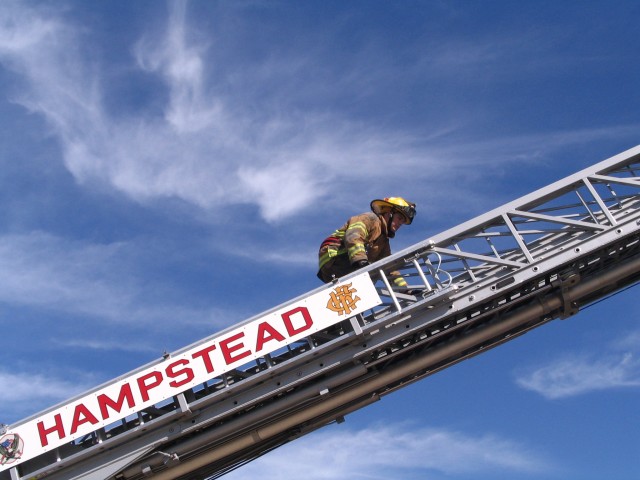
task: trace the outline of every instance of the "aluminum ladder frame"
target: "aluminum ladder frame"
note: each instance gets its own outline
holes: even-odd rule
[[[342,422],[345,415],[363,407],[400,388],[510,340],[552,320],[571,317],[583,307],[640,279],[640,145],[408,248],[366,268],[383,301],[381,305],[209,381],[85,437],[0,473],[0,480],[35,478],[60,479],[189,479],[217,477],[270,450],[332,422]],[[391,272],[398,272],[411,284],[408,290],[392,286]],[[292,304],[322,289],[331,288],[329,284],[283,304]]]

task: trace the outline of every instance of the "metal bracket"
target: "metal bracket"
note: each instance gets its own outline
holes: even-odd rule
[[[561,319],[565,319],[571,317],[579,312],[579,305],[572,299],[571,292],[571,288],[577,285],[581,279],[580,274],[571,272],[563,276],[556,281],[558,286],[560,287],[560,295],[563,303],[562,312],[559,317]]]
[[[360,322],[364,323],[364,319],[361,313],[357,315],[349,318],[349,321],[353,329],[354,333],[358,336],[362,334],[363,330]]]

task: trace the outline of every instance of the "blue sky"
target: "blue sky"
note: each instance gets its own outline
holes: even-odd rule
[[[400,195],[418,204],[418,217],[393,240],[397,251],[640,143],[638,1],[258,1],[5,1],[0,3],[0,313],[3,361],[0,370],[0,421],[9,424],[316,287],[316,250],[322,239],[351,215],[366,211],[372,198]],[[636,479],[640,471],[640,322],[635,287],[568,320],[558,321],[395,393],[333,425],[286,446],[227,476],[230,480],[291,478],[303,470],[307,479]]]

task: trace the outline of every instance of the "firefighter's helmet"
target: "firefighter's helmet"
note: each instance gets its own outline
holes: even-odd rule
[[[387,197],[382,200],[378,199],[371,201],[371,210],[377,214],[383,214],[391,211],[400,213],[404,218],[407,225],[411,224],[416,214],[416,204],[408,202],[403,197]]]

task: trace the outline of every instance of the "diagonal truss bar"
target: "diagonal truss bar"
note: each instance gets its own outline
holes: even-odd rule
[[[525,256],[530,263],[534,263],[534,259],[525,243],[509,217],[507,213],[504,213],[501,215],[505,223],[511,232],[515,240]]]
[[[515,268],[519,268],[526,264],[508,260],[468,252],[448,249],[440,247],[434,247],[433,251],[437,253],[444,254],[455,257],[475,260],[486,263]]]
[[[589,191],[599,206],[609,222],[613,226],[617,225],[617,222],[604,202],[591,183],[588,178],[584,178],[582,181]]]
[[[510,217],[517,216],[543,221],[573,226],[591,230],[605,230],[607,227],[597,224],[581,221],[566,219],[568,218],[562,216],[556,217],[548,215],[530,212],[526,212],[521,210],[513,210],[507,213]]]
[[[640,177],[632,177],[624,178],[608,176],[596,174],[590,176],[589,179],[605,182],[615,183],[625,185],[636,187],[640,187]]]

